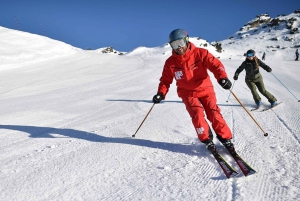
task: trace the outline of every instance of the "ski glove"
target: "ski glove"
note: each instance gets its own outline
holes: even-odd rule
[[[238,80],[238,75],[240,75],[236,73],[233,78],[234,80]]]
[[[162,93],[157,93],[157,94],[153,96],[153,101],[152,99],[153,103],[158,104],[156,103],[160,103],[163,98],[164,97]]]
[[[265,70],[268,72],[272,72],[272,69],[270,67]]]
[[[222,78],[219,82],[219,83],[223,88],[227,90],[231,88],[232,84],[228,78]]]

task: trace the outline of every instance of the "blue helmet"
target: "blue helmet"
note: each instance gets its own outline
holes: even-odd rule
[[[188,32],[182,29],[176,29],[172,31],[169,35],[169,43],[171,43],[176,40],[183,39],[184,39],[186,43],[188,43],[189,37]]]

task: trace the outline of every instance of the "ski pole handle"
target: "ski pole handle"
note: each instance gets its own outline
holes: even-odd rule
[[[234,80],[231,90],[233,89],[234,85],[236,80]],[[226,102],[228,102],[229,98],[231,94],[230,92]]]

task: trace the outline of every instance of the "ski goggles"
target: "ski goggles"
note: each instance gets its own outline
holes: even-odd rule
[[[256,54],[253,53],[249,53],[245,56],[250,57],[252,57]]]
[[[177,40],[176,40],[170,43],[170,44],[173,50],[174,49],[175,50],[179,48],[179,47],[183,47],[187,44],[186,43],[184,39],[179,39]]]

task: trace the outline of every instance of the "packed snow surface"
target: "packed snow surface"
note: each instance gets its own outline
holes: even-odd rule
[[[213,139],[219,152],[240,174],[237,178],[227,179],[213,157],[199,141],[184,105],[176,93],[176,87],[173,83],[165,101],[154,106],[151,112],[137,133],[135,138],[130,137],[135,133],[153,104],[151,99],[156,93],[159,80],[165,60],[171,55],[171,48],[167,45],[154,48],[141,47],[123,55],[103,54],[98,51],[85,51],[52,39],[0,27],[0,92],[1,108],[0,119],[0,201],[23,200],[112,200],[146,200],[193,200],[284,201],[299,200],[300,194],[299,164],[300,160],[300,101],[300,61],[293,61],[295,48],[282,49],[280,54],[268,54],[264,62],[273,69],[272,74],[260,69],[267,89],[283,104],[265,112],[250,112],[264,131],[263,132],[229,91],[222,88],[212,76],[219,107],[233,134],[233,142],[238,152],[258,173],[245,178],[237,165],[217,139]],[[243,54],[249,48],[244,46],[236,46],[228,52],[217,53],[212,46],[208,45],[212,53],[220,58],[226,68],[227,73],[234,85],[232,90],[248,111],[255,106],[252,96],[244,81],[245,72],[241,73],[238,80],[233,82],[234,72],[244,59]],[[255,47],[256,52],[263,51],[263,43],[257,43]],[[190,38],[198,46],[206,41]],[[267,107],[271,104],[262,96],[263,107]],[[268,137],[264,137],[264,132],[269,133]],[[285,60],[282,54],[288,54]]]

